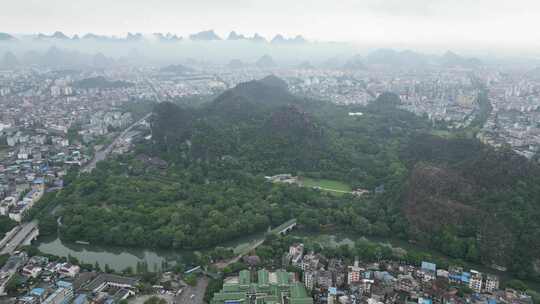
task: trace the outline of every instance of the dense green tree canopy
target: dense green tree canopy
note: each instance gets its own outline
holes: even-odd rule
[[[183,107],[170,103],[156,104],[152,124],[152,141],[139,143],[135,152],[99,164],[95,170],[74,180],[59,194],[49,200],[51,205],[62,203],[62,238],[120,245],[174,248],[196,248],[213,246],[242,235],[263,231],[295,217],[303,228],[308,230],[341,229],[361,235],[391,236],[417,240],[450,256],[488,264],[505,265],[523,277],[535,277],[532,264],[540,254],[540,186],[538,166],[509,150],[496,150],[457,132],[443,138],[436,136],[431,123],[398,108],[399,98],[391,93],[384,93],[368,106],[351,105],[341,106],[321,101],[303,99],[290,95],[279,80],[269,78],[242,84],[197,108]],[[289,173],[307,177],[333,179],[348,183],[354,188],[368,189],[372,193],[359,198],[347,194],[338,196],[317,190],[269,183],[262,176]],[[362,112],[360,116],[350,116],[349,112]]]

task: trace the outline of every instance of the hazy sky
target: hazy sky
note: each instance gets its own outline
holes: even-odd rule
[[[287,35],[302,34],[311,39],[371,43],[445,44],[453,43],[486,45],[509,44],[530,47],[538,46],[540,39],[540,0],[193,0],[2,0],[2,9],[0,13],[0,31],[15,33],[48,32],[59,30],[69,34],[93,32],[100,34],[124,35],[127,31],[148,33],[157,32],[170,32],[183,35],[206,29],[214,29],[223,36],[231,30],[252,35],[255,31],[269,37],[279,32]]]

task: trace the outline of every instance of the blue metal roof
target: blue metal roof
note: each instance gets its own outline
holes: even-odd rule
[[[73,286],[73,284],[69,282],[63,281],[58,281],[57,284],[58,287],[62,287],[64,288],[71,289]]]
[[[428,262],[422,261],[421,266],[422,270],[435,271],[436,271],[436,264]]]
[[[45,290],[42,288],[35,288],[30,291],[30,294],[38,296],[42,296],[44,294]]]

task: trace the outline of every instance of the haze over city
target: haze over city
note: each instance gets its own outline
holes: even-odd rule
[[[540,43],[540,33],[534,30],[540,26],[540,2],[533,0],[508,1],[504,0],[411,0],[407,1],[393,0],[343,0],[335,2],[322,0],[272,1],[239,0],[233,1],[210,0],[190,1],[177,1],[167,0],[159,1],[131,0],[105,1],[71,1],[65,0],[43,1],[22,0],[5,2],[0,16],[2,20],[2,30],[14,33],[50,33],[61,30],[69,35],[91,33],[111,35],[124,35],[128,32],[152,33],[157,32],[172,33],[184,36],[197,31],[212,29],[223,35],[233,30],[247,34],[259,33],[264,36],[271,37],[278,33],[290,36],[301,34],[310,40],[325,41],[354,42],[363,46],[435,48],[450,48],[459,50],[506,51],[533,51]]]
[[[202,0],[192,1],[176,0],[5,0],[0,7],[0,304],[540,304],[540,31],[540,2],[536,0]]]

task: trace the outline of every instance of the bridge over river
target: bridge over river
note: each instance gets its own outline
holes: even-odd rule
[[[243,256],[254,250],[264,242],[265,238],[264,237],[254,241],[239,252],[238,252],[236,256],[230,259],[225,261],[221,261],[214,264],[218,269],[222,269],[234,263],[239,261]],[[297,224],[297,220],[294,218],[268,231],[267,234],[283,235],[291,231]]]

